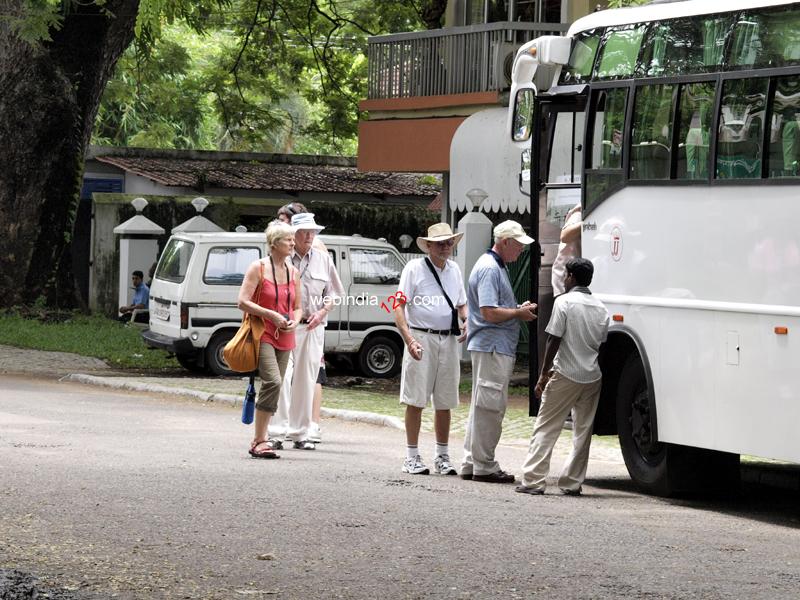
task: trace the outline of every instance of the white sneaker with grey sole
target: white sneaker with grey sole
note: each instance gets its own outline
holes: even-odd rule
[[[318,423],[312,422],[308,430],[307,436],[307,440],[316,443],[322,443],[321,434],[321,428]]]
[[[406,458],[402,467],[402,472],[410,474],[429,474],[429,469],[424,464],[420,455],[417,455],[413,458]]]
[[[436,456],[434,463],[434,472],[441,475],[457,475],[458,473],[451,463],[449,455],[445,454]]]

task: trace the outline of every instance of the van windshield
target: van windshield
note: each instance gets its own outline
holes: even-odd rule
[[[155,279],[160,279],[178,283],[183,282],[194,247],[194,243],[188,241],[176,239],[171,239],[162,254],[155,275]]]

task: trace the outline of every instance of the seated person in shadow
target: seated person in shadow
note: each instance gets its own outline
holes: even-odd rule
[[[130,322],[134,310],[139,310],[135,317],[135,322],[140,323],[149,323],[149,287],[143,282],[143,273],[140,269],[132,272],[132,283],[135,291],[131,305],[120,306],[119,311],[120,315],[117,320],[125,323]]]

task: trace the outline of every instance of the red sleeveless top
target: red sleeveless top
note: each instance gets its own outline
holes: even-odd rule
[[[257,303],[263,307],[279,313],[290,319],[293,318],[295,296],[294,291],[294,283],[291,269],[289,273],[289,283],[276,285],[274,281],[263,276],[263,264],[262,267],[261,292]],[[295,335],[294,331],[287,332],[278,328],[271,320],[264,318],[265,329],[260,341],[271,345],[277,350],[292,350],[295,346]]]

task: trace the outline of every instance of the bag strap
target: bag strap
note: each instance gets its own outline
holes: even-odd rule
[[[425,257],[425,261],[429,269],[433,275],[437,283],[442,291],[443,295],[449,306],[452,311],[456,311],[455,307],[447,294],[444,289],[440,279],[433,265],[428,257]]]

